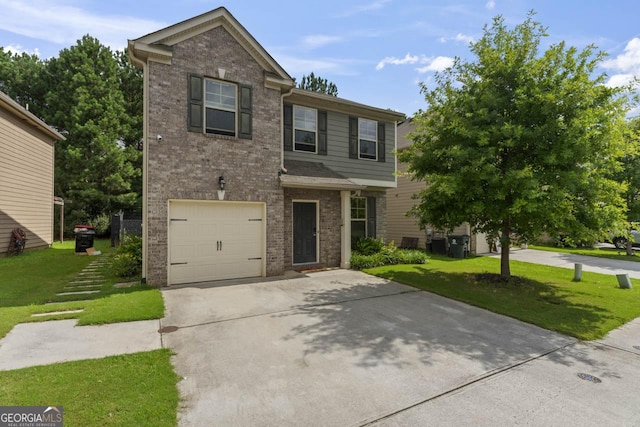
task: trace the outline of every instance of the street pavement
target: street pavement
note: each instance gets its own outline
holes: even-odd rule
[[[574,269],[577,262],[583,264],[583,271],[614,275],[619,274],[628,274],[630,278],[640,279],[640,262],[610,259],[556,252],[552,252],[539,250],[512,248],[510,252],[510,259],[538,264]],[[481,255],[496,258],[500,258],[500,253],[483,254]]]

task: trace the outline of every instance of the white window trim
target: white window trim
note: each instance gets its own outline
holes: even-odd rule
[[[235,116],[234,125],[234,133],[233,137],[238,138],[239,112],[238,85],[235,83],[218,79],[204,77],[203,80],[203,126],[203,133],[211,135],[217,135],[230,136],[221,134],[207,132],[207,124],[206,117],[207,109],[213,109],[221,111],[226,111],[233,112]],[[231,109],[208,106],[206,96],[207,93],[206,88],[206,81],[211,81],[229,85],[233,86],[235,91],[235,98],[236,102],[235,109]]]
[[[364,160],[375,161],[379,160],[377,155],[378,149],[378,122],[370,119],[358,118],[358,159]],[[376,138],[375,141],[371,141],[369,138],[364,140],[374,142],[375,145],[375,158],[369,158],[361,156],[360,147],[360,140],[365,138],[361,138],[360,133],[360,121],[367,121],[375,123]]]
[[[318,110],[314,108],[308,107],[303,106],[293,105],[292,118],[293,123],[292,124],[293,133],[292,137],[293,151],[296,152],[306,153],[313,154],[318,154]],[[315,134],[315,151],[297,150],[296,147],[296,141],[295,137],[296,131],[295,120],[295,109],[302,109],[313,110],[315,113],[315,120],[316,128],[314,132]],[[299,129],[303,131],[309,131],[306,129]]]

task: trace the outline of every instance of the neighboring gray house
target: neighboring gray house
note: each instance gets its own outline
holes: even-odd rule
[[[396,122],[402,119],[402,114],[296,88],[292,78],[225,8],[220,8],[129,42],[129,54],[134,64],[144,69],[144,119],[143,276],[150,285],[165,285],[235,278],[278,275],[289,269],[306,269],[349,266],[351,238],[358,236],[385,236],[386,189],[396,187],[395,168]]]
[[[52,244],[53,236],[54,142],[66,139],[4,93],[0,91],[0,256],[5,255],[9,246],[12,229],[21,227],[26,233],[27,242],[26,249],[47,247]]]
[[[412,196],[425,187],[424,181],[413,181],[407,171],[407,164],[398,162],[398,174],[397,187],[387,191],[387,240],[393,241],[400,246],[403,237],[418,238],[418,244],[419,248],[425,248],[428,231],[434,237],[445,237],[446,233],[429,227],[424,230],[420,230],[414,217],[405,215],[416,203]],[[447,234],[454,235],[470,235],[470,252],[477,253],[485,253],[490,251],[484,234],[473,233],[473,231],[468,223],[464,223]],[[406,136],[415,129],[411,120],[406,120],[397,127],[398,136],[398,152],[406,149],[413,142]]]

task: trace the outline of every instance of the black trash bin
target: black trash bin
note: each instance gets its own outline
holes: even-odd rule
[[[449,256],[456,258],[465,258],[469,251],[470,235],[448,235],[449,251]]]
[[[75,253],[86,253],[86,249],[93,247],[94,243],[95,234],[95,230],[93,226],[81,224],[77,224],[74,229],[75,237]]]
[[[441,237],[434,237],[429,244],[429,250],[430,252],[435,254],[446,255],[446,242],[445,238]]]

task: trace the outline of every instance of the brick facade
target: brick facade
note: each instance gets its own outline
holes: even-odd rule
[[[171,65],[148,62],[148,137],[146,143],[148,158],[148,247],[147,282],[153,285],[167,285],[167,267],[168,199],[217,200],[218,177],[223,174],[227,183],[225,201],[265,201],[267,208],[267,275],[281,274],[284,270],[283,191],[278,182],[280,163],[280,92],[264,86],[264,70],[222,26],[175,44]],[[226,70],[225,81],[252,85],[253,103],[253,136],[251,140],[187,131],[187,89],[189,72],[217,78],[218,67]],[[155,135],[163,135],[159,142]]]
[[[224,202],[261,202],[266,206],[265,275],[270,276],[282,274],[286,269],[336,267],[341,265],[342,198],[339,190],[315,190],[283,187],[297,187],[279,179],[283,150],[282,95],[296,96],[304,105],[308,92],[293,88],[294,83],[290,77],[224,8],[218,9],[129,42],[129,53],[135,64],[145,68],[145,214],[144,233],[146,240],[145,266],[147,283],[157,286],[168,285],[169,225],[169,205],[171,200],[218,201],[218,179],[222,174],[226,180]],[[191,74],[245,86],[251,86],[251,139],[188,131],[189,91],[189,78]],[[303,158],[308,164],[317,165],[320,161],[326,170],[334,163],[353,162],[353,166],[363,165],[348,158],[348,128],[339,117],[361,116],[393,123],[401,115],[343,100],[344,106],[335,104],[336,98],[315,94],[306,101],[322,104],[327,109],[337,108],[341,115],[334,115],[328,126],[333,156]],[[293,200],[317,201],[319,205],[318,263],[293,266]],[[358,186],[347,177],[334,172],[328,176],[311,174],[306,166],[297,176],[306,188],[350,188]],[[377,197],[376,212],[378,238],[386,235],[386,193],[382,191],[362,191],[363,197]],[[381,172],[377,170],[365,179],[376,182],[379,174],[383,184],[393,184],[389,177],[390,171]],[[314,185],[318,179],[339,180],[327,186]],[[387,147],[395,146],[387,135]],[[199,101],[198,95],[193,95],[194,106]],[[243,103],[243,112],[248,113],[248,107]],[[197,129],[199,124],[193,123],[192,129]]]

